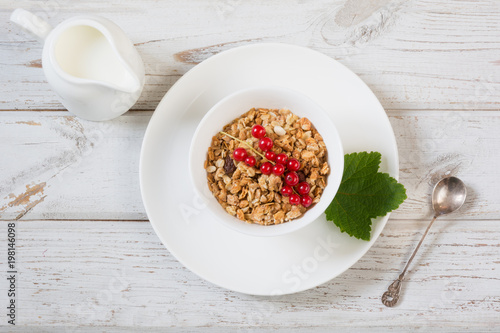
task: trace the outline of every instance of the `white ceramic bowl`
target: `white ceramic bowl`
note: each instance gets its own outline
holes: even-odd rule
[[[268,87],[257,87],[240,90],[224,98],[211,108],[198,125],[191,143],[189,155],[189,164],[191,177],[195,190],[205,203],[209,211],[216,216],[217,220],[230,228],[245,234],[255,236],[280,236],[301,229],[320,217],[333,199],[341,182],[344,165],[344,153],[338,132],[330,117],[321,107],[308,97],[296,91],[286,88],[270,86]],[[301,217],[282,224],[266,226],[247,223],[236,218],[227,213],[217,201],[208,188],[206,172],[204,165],[212,138],[226,125],[253,107],[276,109],[287,108],[300,117],[307,117],[322,136],[326,145],[328,152],[327,156],[331,171],[327,181],[327,185],[319,202],[311,208]]]

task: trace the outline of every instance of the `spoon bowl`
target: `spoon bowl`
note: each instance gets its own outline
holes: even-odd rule
[[[467,192],[465,185],[459,178],[453,177],[444,178],[435,185],[432,195],[432,205],[436,216],[447,214],[459,209],[464,203],[466,198]]]

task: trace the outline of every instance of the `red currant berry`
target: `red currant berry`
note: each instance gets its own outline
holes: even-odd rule
[[[270,138],[266,137],[264,137],[260,139],[259,144],[259,148],[263,151],[267,151],[271,150],[273,146],[273,142]]]
[[[260,125],[254,125],[252,128],[252,136],[259,139],[264,137],[266,135],[266,131],[264,127]]]
[[[272,165],[270,162],[264,162],[260,167],[260,171],[265,175],[269,175],[272,171],[273,166]]]
[[[249,165],[247,166],[251,167],[255,166],[256,162],[256,158],[253,156],[250,156],[246,157],[245,161],[244,161],[246,165]]]
[[[299,181],[299,177],[296,172],[290,172],[285,175],[285,183],[288,185],[293,186],[297,185]]]
[[[288,156],[286,154],[282,153],[276,156],[276,162],[284,165],[287,165]]]
[[[310,185],[306,182],[302,182],[298,185],[297,189],[298,193],[302,195],[308,194],[310,190]]]
[[[297,159],[291,158],[293,159],[288,160],[287,165],[288,170],[293,171],[298,171],[300,168],[300,163]]]
[[[281,164],[275,164],[272,169],[272,173],[278,176],[282,175],[284,173],[285,169],[285,167]]]
[[[290,196],[293,192],[293,191],[292,187],[288,186],[283,186],[285,187],[282,187],[281,191],[280,191],[282,195],[286,197]]]
[[[301,205],[307,208],[308,207],[312,204],[312,200],[313,201],[311,197],[307,195],[304,195],[300,200]]]
[[[233,153],[233,158],[237,161],[244,161],[247,157],[247,151],[243,148],[236,148]]]
[[[266,151],[265,154],[266,159],[270,161],[275,161],[276,157],[276,153],[273,153],[275,152],[268,150],[270,151]]]
[[[301,197],[297,194],[293,193],[292,195],[291,193],[289,200],[290,204],[294,205],[298,205],[301,201]]]

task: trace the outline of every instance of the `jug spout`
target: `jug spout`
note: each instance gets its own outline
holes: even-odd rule
[[[10,17],[10,20],[22,28],[26,31],[32,34],[41,42],[43,42],[49,34],[52,29],[51,25],[39,17],[28,11],[20,8],[13,11]]]
[[[138,62],[136,58],[131,56],[131,50],[121,42],[121,36],[113,32],[113,26],[103,24],[97,19],[92,20],[81,19],[57,34],[57,38],[54,43],[52,58],[54,66],[61,70],[61,74],[69,81],[74,82],[98,84],[125,93],[135,93],[141,88],[142,82],[138,75],[142,71],[137,71]],[[139,65],[143,63],[139,61]]]
[[[110,88],[121,92],[130,94],[134,94],[141,90],[143,84],[137,75],[128,65],[124,59],[120,59],[120,65],[115,67],[114,72],[107,71],[102,73],[104,73],[96,83],[106,86]],[[116,54],[117,58],[121,58],[117,52]]]
[[[141,91],[143,86],[143,80],[141,80],[133,69],[127,64],[126,60],[122,58],[118,52],[113,53],[115,54],[100,55],[100,59],[92,61],[92,65],[87,67],[86,71],[81,71],[77,73],[69,71],[65,71],[71,75],[67,77],[68,81],[75,83],[87,83],[91,85],[101,86],[121,93],[130,94],[135,94]]]

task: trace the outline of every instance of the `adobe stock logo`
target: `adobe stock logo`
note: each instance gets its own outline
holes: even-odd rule
[[[317,271],[320,263],[326,261],[331,258],[336,249],[340,248],[341,244],[338,242],[338,238],[333,234],[330,234],[325,237],[317,237],[316,241],[317,244],[310,255],[305,257],[298,263],[294,264],[282,274],[282,280],[285,284],[290,285],[290,292],[294,292],[300,289],[304,281],[310,278],[311,274]],[[271,293],[274,295],[284,294],[282,290],[276,289]]]
[[[225,20],[229,15],[235,11],[238,6],[242,3],[242,0],[220,0],[216,2],[215,1],[215,6],[216,12],[219,17],[221,20]]]
[[[193,217],[199,215],[202,211],[206,209],[207,205],[206,204],[207,198],[203,198],[196,194],[192,198],[191,203],[179,203],[178,208],[181,215],[185,223],[190,224]]]

